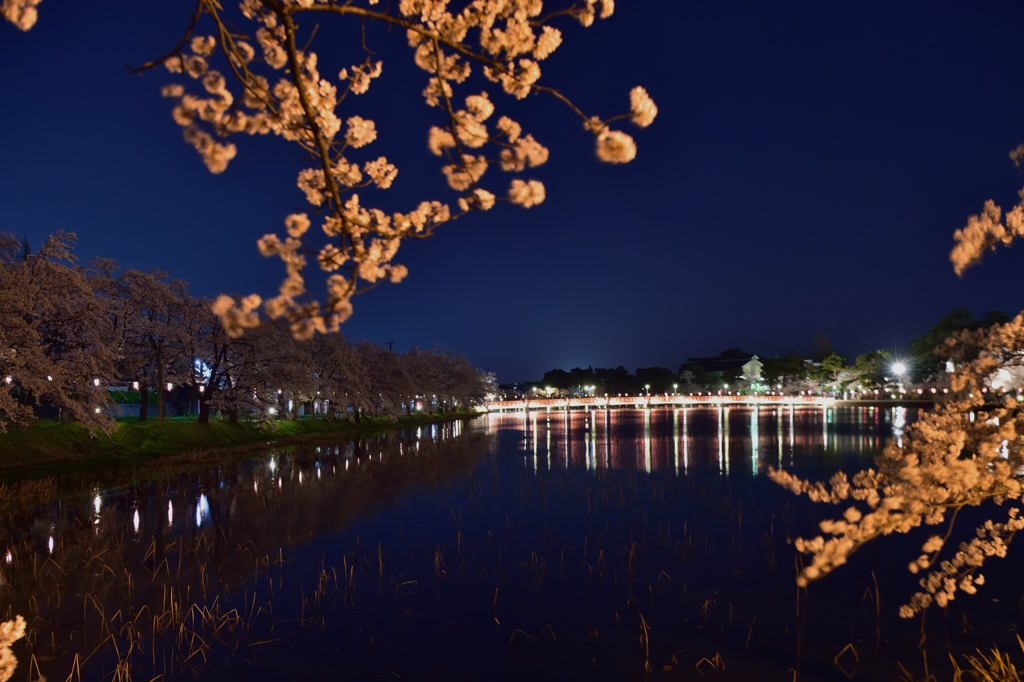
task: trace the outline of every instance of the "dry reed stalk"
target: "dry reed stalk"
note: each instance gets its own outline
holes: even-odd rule
[[[859,662],[859,655],[852,643],[847,643],[843,649],[834,657],[834,664],[848,679],[852,679],[856,672],[856,666]],[[854,659],[854,665],[851,670],[847,670],[841,663],[840,660],[847,652],[851,653]]]
[[[644,648],[645,658],[645,672],[651,672],[650,661],[650,654],[649,647],[650,643],[649,636],[650,628],[643,616],[642,613],[639,613],[641,623],[640,627],[641,631],[641,635],[640,639]]]
[[[725,669],[725,665],[720,654],[716,652],[714,658],[710,659],[706,657],[701,658],[695,665],[696,671],[702,675],[705,675],[709,672],[714,671],[716,674]],[[796,679],[795,670],[794,672],[794,680]]]

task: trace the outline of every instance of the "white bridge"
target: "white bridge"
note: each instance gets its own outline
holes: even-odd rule
[[[604,409],[622,407],[642,408],[704,406],[762,406],[767,405],[827,407],[839,402],[836,398],[817,396],[775,396],[739,395],[675,396],[662,394],[646,396],[592,397],[527,399],[494,401],[486,404],[485,408],[489,412],[544,410],[593,409]]]

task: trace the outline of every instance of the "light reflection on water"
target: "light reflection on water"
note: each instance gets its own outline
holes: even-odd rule
[[[33,621],[35,652],[48,679],[67,679],[74,654],[86,655],[100,647],[83,679],[114,669],[113,640],[124,652],[137,643],[137,680],[159,675],[254,680],[407,677],[519,679],[548,674],[572,679],[585,672],[597,679],[645,679],[643,649],[636,643],[640,622],[650,625],[650,665],[689,672],[701,658],[721,653],[728,663],[723,679],[791,679],[796,660],[792,546],[785,539],[813,531],[815,510],[779,489],[763,475],[770,465],[827,478],[839,468],[859,468],[915,420],[915,412],[869,408],[684,408],[508,413],[457,423],[426,426],[382,437],[273,450],[251,460],[182,473],[129,488],[90,490],[7,520],[0,528],[6,562],[0,575],[0,598]],[[801,679],[834,679],[832,659],[850,639],[866,654],[877,625],[859,599],[876,573],[886,592],[894,570],[870,549],[844,567],[844,576],[812,589],[802,665],[823,661],[823,675],[801,674]],[[886,639],[917,644],[920,626],[895,619],[896,596],[887,604]],[[874,659],[879,678],[892,679],[896,664],[884,657]],[[179,632],[222,644],[196,650]],[[160,623],[133,632],[124,615]],[[234,623],[211,634],[212,622]],[[216,621],[240,613],[241,621]]]
[[[649,472],[685,473],[692,464],[705,470],[710,467],[727,477],[735,471],[756,474],[768,466],[794,466],[794,453],[861,454],[878,452],[890,434],[900,438],[913,415],[902,407],[887,409],[870,407],[838,408],[746,408],[742,407],[532,411],[528,413],[494,413],[486,416],[488,429],[521,433],[524,460],[533,474],[554,468],[617,469]],[[717,454],[714,463],[706,459],[709,453]]]

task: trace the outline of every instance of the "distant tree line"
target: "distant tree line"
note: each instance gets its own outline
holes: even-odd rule
[[[228,335],[208,300],[190,294],[186,284],[160,271],[122,270],[110,259],[98,259],[79,266],[71,250],[75,235],[61,232],[49,238],[34,256],[13,235],[0,233],[0,398],[0,429],[32,422],[41,408],[57,411],[63,418],[108,431],[114,426],[112,386],[133,391],[140,403],[139,419],[164,419],[167,395],[197,406],[196,419],[206,423],[216,414],[233,421],[248,418],[294,419],[301,410],[331,418],[360,419],[362,415],[395,416],[419,406],[428,411],[467,407],[484,401],[493,378],[472,367],[466,358],[437,349],[396,353],[373,343],[350,343],[337,333],[297,341],[285,324],[264,324],[235,338]]]
[[[857,393],[890,387],[898,382],[907,386],[930,385],[945,371],[948,357],[946,341],[965,332],[973,332],[1010,321],[1005,313],[993,310],[976,319],[968,309],[956,308],[926,332],[912,341],[904,352],[880,349],[857,356],[851,365],[844,356],[835,352],[827,336],[818,334],[809,353],[805,355],[792,351],[781,357],[758,359],[762,364],[759,382],[750,382],[744,378],[742,364],[754,355],[737,347],[726,349],[715,358],[707,358],[683,362],[675,371],[664,367],[637,368],[633,374],[623,367],[556,369],[545,372],[541,382],[527,383],[528,390],[551,395],[624,395],[714,392],[725,390],[736,392],[773,392],[788,394],[803,392]],[[898,377],[893,368],[901,364],[902,373]]]

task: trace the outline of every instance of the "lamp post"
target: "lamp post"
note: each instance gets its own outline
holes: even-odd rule
[[[897,361],[892,364],[890,368],[897,385],[898,393],[902,395],[904,391],[902,383],[904,375],[907,373],[907,365],[902,361]]]

